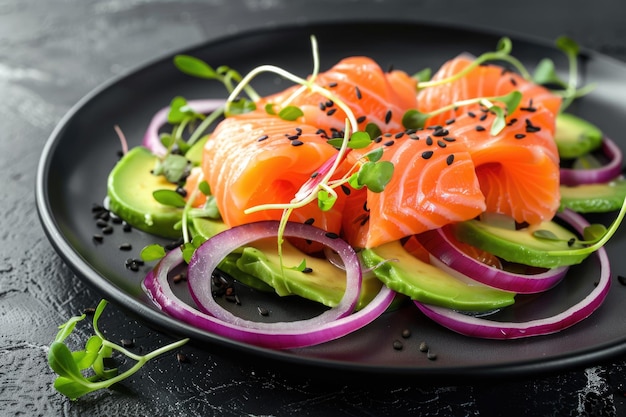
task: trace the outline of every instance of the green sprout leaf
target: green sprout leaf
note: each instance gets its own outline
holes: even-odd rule
[[[151,244],[144,247],[140,252],[140,258],[145,261],[148,262],[162,259],[166,254],[164,247],[158,244]]]
[[[248,113],[252,111],[256,110],[256,105],[253,101],[246,99],[241,98],[239,99],[228,103],[226,114],[226,116],[231,116],[235,115]]]
[[[182,72],[195,77],[209,79],[218,79],[218,73],[210,66],[205,62],[197,58],[187,55],[176,55],[173,60],[176,67]]]
[[[579,54],[580,50],[579,45],[572,39],[566,36],[560,36],[556,41],[556,47],[566,54],[575,56]]]
[[[370,135],[366,132],[362,131],[357,131],[352,134],[347,144],[348,148],[353,149],[361,149],[366,147],[370,145],[371,143]],[[327,143],[338,148],[342,145],[344,138],[335,138],[327,141]]]
[[[323,190],[319,190],[317,195],[318,207],[323,211],[327,211],[331,209],[337,200],[337,196],[330,193],[326,190],[322,189]]]
[[[380,161],[376,162],[366,162],[361,168],[358,173],[358,183],[363,185],[373,192],[379,193],[383,191],[393,175],[394,165],[388,161]]]
[[[173,124],[177,124],[190,119],[204,118],[204,115],[196,112],[190,107],[188,106],[187,101],[184,97],[178,96],[171,100],[170,104],[170,108],[167,117],[168,123]]]
[[[544,229],[540,229],[533,232],[533,236],[544,240],[558,241],[562,240],[553,232],[549,230]]]
[[[533,82],[537,84],[544,85],[556,85],[560,87],[566,87],[567,83],[562,80],[558,75],[555,69],[554,62],[548,58],[544,58],[538,64],[533,75]]]
[[[420,82],[425,82],[430,80],[432,76],[432,69],[430,68],[425,68],[413,74],[413,78],[417,79],[419,83]]]
[[[164,175],[167,180],[172,183],[178,183],[184,176],[187,172],[190,166],[190,163],[188,159],[181,155],[175,154],[169,154],[160,162],[159,166],[155,171],[155,175]]]
[[[294,121],[303,116],[304,114],[302,110],[299,107],[295,106],[286,106],[279,111],[278,116],[283,120],[290,121]]]
[[[607,233],[607,227],[601,224],[592,224],[586,227],[583,232],[583,238],[587,243],[591,243],[595,242],[599,240]]]
[[[403,116],[402,121],[403,126],[407,129],[419,129],[424,127],[427,120],[431,115],[427,113],[422,113],[415,109],[411,109],[406,112]]]
[[[371,139],[372,138],[376,138],[381,135],[382,135],[382,132],[378,125],[370,122],[366,125],[365,130]]]
[[[186,202],[184,198],[180,194],[173,190],[165,189],[161,189],[153,191],[153,196],[156,201],[166,206],[181,208],[185,206]]]
[[[264,107],[265,110],[268,115],[275,115],[277,114],[274,107],[276,106],[272,103],[267,103]]]
[[[382,158],[383,154],[383,147],[379,147],[369,152],[365,155],[364,156],[368,161],[372,162],[376,162],[380,160]]]
[[[200,192],[206,196],[212,195],[211,194],[211,190],[210,186],[206,180],[205,181],[201,181],[198,186]]]

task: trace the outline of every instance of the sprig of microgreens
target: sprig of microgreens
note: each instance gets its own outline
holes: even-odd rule
[[[626,200],[625,198],[615,220],[610,224],[608,228],[605,225],[596,223],[588,226],[583,229],[583,240],[573,239],[567,240],[568,246],[581,245],[581,247],[574,248],[566,250],[553,250],[547,251],[548,255],[557,257],[562,256],[570,256],[578,253],[583,254],[591,254],[605,245],[618,229],[626,214]],[[533,236],[539,239],[558,241],[566,241],[559,238],[550,231],[541,229],[534,232]]]
[[[552,91],[556,94],[561,95],[564,99],[560,111],[563,112],[575,99],[587,94],[595,88],[595,84],[589,84],[578,89],[578,56],[580,52],[580,48],[578,44],[570,38],[565,36],[560,36],[555,43],[557,48],[565,54],[568,60],[569,68],[567,81],[563,81],[557,74],[554,63],[551,59],[545,58],[539,62],[532,79],[535,83],[543,85],[555,85],[563,89],[563,91]]]
[[[506,116],[512,113],[518,106],[522,98],[522,94],[519,91],[515,90],[505,95],[488,97],[482,97],[458,101],[454,103],[439,108],[431,112],[426,113],[413,109],[407,111],[403,116],[402,122],[404,127],[408,129],[417,129],[424,128],[427,120],[432,117],[457,108],[477,104],[484,106],[487,111],[493,112],[496,116],[492,124],[490,131],[491,135],[497,135],[500,131],[506,127]],[[506,111],[501,107],[492,102],[498,102],[504,104]]]
[[[98,327],[98,321],[107,304],[107,300],[101,300],[95,311],[93,317],[93,327],[95,335],[91,336],[87,341],[84,349],[72,352],[64,342],[67,337],[72,333],[78,322],[85,320],[86,314],[73,317],[59,327],[59,331],[50,347],[48,354],[48,363],[52,370],[58,375],[54,382],[54,388],[62,394],[73,400],[92,392],[109,387],[133,375],[150,360],[169,351],[173,350],[187,343],[189,339],[183,339],[157,349],[145,355],[137,355],[118,345],[106,339]],[[128,357],[136,362],[132,367],[121,373],[116,369],[108,369],[105,365],[105,359],[111,358],[114,350]],[[92,373],[86,377],[84,373]]]

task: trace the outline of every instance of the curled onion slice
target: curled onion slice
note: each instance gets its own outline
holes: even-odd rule
[[[561,281],[569,269],[567,266],[556,267],[537,274],[524,274],[509,272],[483,263],[467,255],[454,244],[449,235],[450,231],[443,228],[439,228],[420,234],[419,240],[422,244],[431,254],[431,261],[434,265],[444,269],[451,274],[459,273],[483,284],[503,290],[523,294],[528,294],[541,292],[553,287]]]
[[[611,274],[608,256],[604,247],[593,253],[599,262],[600,274],[597,284],[585,298],[573,306],[551,317],[523,322],[499,322],[483,318],[469,316],[452,310],[435,306],[414,302],[419,309],[427,316],[441,325],[459,333],[468,336],[491,339],[513,339],[554,333],[569,327],[583,320],[593,313],[603,302],[609,292],[611,279]],[[561,214],[562,218],[570,223],[580,232],[589,224],[576,213],[566,210]]]
[[[347,290],[338,306],[310,319],[291,322],[261,323],[241,319],[218,305],[213,299],[210,287],[211,273],[224,256],[242,245],[264,237],[277,236],[278,222],[267,221],[240,226],[221,233],[210,239],[197,249],[189,265],[188,280],[192,296],[201,306],[202,312],[180,300],[173,292],[167,279],[170,270],[183,262],[182,253],[178,248],[169,252],[144,279],[144,288],[156,304],[169,315],[196,327],[227,338],[259,346],[281,349],[310,346],[322,343],[342,337],[370,323],[386,310],[394,299],[395,292],[383,286],[378,294],[367,306],[355,313],[351,314],[360,292],[361,271],[358,259],[349,245],[343,241],[326,236],[325,232],[312,226],[292,223],[288,223],[284,235],[314,240],[331,246],[340,253],[346,266]]]
[[[611,181],[621,174],[623,159],[623,154],[619,147],[609,137],[604,137],[602,145],[602,150],[609,160],[609,163],[599,168],[591,169],[577,169],[561,168],[560,173],[560,184],[570,186],[584,184],[603,183]]]
[[[153,153],[158,156],[161,156],[165,154],[166,150],[159,137],[159,129],[167,123],[167,116],[170,110],[170,107],[166,107],[161,109],[153,116],[145,133],[143,138],[142,145],[147,148]],[[225,103],[225,100],[219,99],[204,99],[202,100],[189,100],[186,104],[196,112],[205,114],[213,112]]]

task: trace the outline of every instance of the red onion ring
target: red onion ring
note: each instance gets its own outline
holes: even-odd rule
[[[524,294],[538,293],[553,287],[563,279],[569,268],[565,266],[550,269],[545,272],[534,274],[521,274],[505,271],[483,263],[462,252],[450,239],[448,232],[443,227],[435,230],[428,231],[419,235],[419,242],[431,253],[431,260],[434,265],[445,269],[452,274],[459,273],[483,284],[503,290]]]
[[[325,232],[311,226],[293,223],[288,223],[284,236],[302,237],[330,245],[341,254],[346,265],[347,289],[338,307],[331,309],[312,319],[292,322],[262,323],[244,320],[233,315],[214,302],[210,287],[211,273],[224,256],[242,245],[264,237],[277,236],[278,222],[267,221],[240,226],[226,231],[210,239],[197,250],[190,262],[188,274],[188,281],[193,298],[197,300],[205,311],[209,311],[217,317],[198,310],[188,305],[175,296],[168,281],[168,274],[171,269],[183,262],[182,252],[178,249],[169,252],[146,277],[143,284],[146,291],[159,308],[171,316],[196,327],[231,339],[259,346],[281,349],[310,346],[322,343],[342,337],[370,323],[386,310],[394,299],[395,292],[383,286],[377,296],[364,308],[350,315],[356,303],[360,290],[361,271],[358,259],[352,248],[342,240],[328,237]]]
[[[599,168],[593,169],[578,169],[560,168],[560,184],[570,186],[582,184],[604,183],[614,179],[621,174],[623,159],[623,155],[621,150],[609,137],[603,137],[602,150],[610,160],[608,164]]]
[[[158,131],[161,127],[167,123],[167,116],[170,110],[169,106],[158,111],[152,118],[142,140],[142,145],[147,148],[153,153],[158,156],[162,156],[166,153],[166,149],[161,142]],[[186,104],[196,112],[206,114],[212,112],[224,104],[226,100],[220,99],[205,99],[201,100],[189,100]]]
[[[483,318],[473,317],[445,308],[414,302],[419,309],[428,317],[445,327],[464,335],[490,339],[511,339],[542,335],[554,333],[569,327],[585,319],[601,305],[606,297],[610,288],[611,280],[611,274],[608,256],[604,248],[601,248],[594,253],[598,259],[600,267],[600,276],[597,284],[591,292],[581,301],[564,311],[551,317],[523,322],[498,322]],[[562,218],[581,232],[589,224],[582,217],[569,210],[562,212]]]

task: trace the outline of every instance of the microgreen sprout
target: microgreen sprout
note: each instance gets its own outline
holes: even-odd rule
[[[106,339],[98,327],[98,321],[107,304],[107,300],[102,300],[97,307],[93,316],[93,327],[95,335],[91,336],[87,341],[84,349],[72,352],[64,342],[76,327],[77,323],[85,319],[85,314],[73,317],[59,327],[59,331],[50,347],[48,355],[48,363],[52,370],[58,375],[54,382],[54,388],[62,394],[73,400],[92,392],[109,387],[133,375],[151,359],[184,345],[190,339],[185,339],[169,344],[144,355],[137,355],[118,345]],[[108,369],[105,365],[105,359],[111,358],[114,350],[135,361],[134,365],[122,373],[117,369]]]

